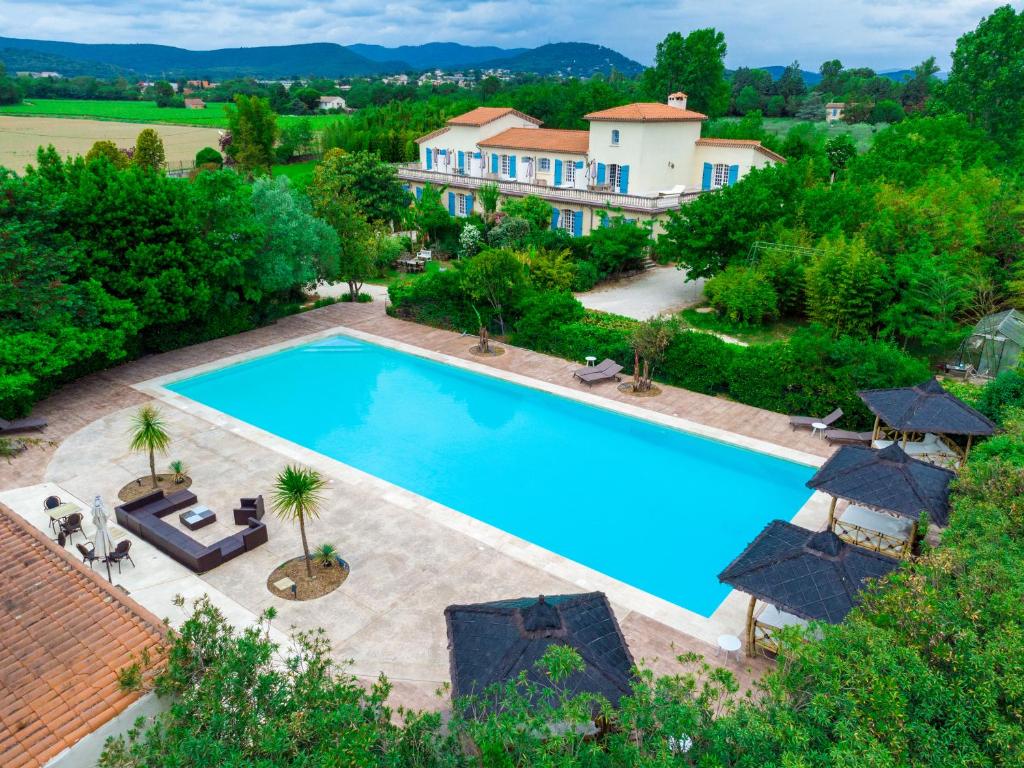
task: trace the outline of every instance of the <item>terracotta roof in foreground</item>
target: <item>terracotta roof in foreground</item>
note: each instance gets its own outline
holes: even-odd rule
[[[757,140],[726,139],[720,138],[701,138],[695,143],[699,146],[714,146],[744,148],[751,148],[776,161],[785,163],[787,158],[765,147]]]
[[[681,109],[661,103],[634,103],[590,113],[583,117],[587,120],[626,121],[649,122],[689,121],[702,121],[707,119],[707,115],[688,109]]]
[[[472,126],[482,126],[507,115],[511,114],[540,126],[543,121],[509,107],[478,107],[468,112],[447,120],[447,125]]]
[[[0,763],[7,768],[35,768],[44,765],[57,755],[125,710],[141,693],[125,693],[118,687],[117,672],[137,660],[144,648],[149,650],[152,666],[162,663],[164,631],[162,622],[61,548],[4,506],[0,505],[0,657]]]
[[[586,155],[589,148],[589,131],[577,130],[522,128],[511,128],[494,136],[479,142],[480,146],[562,152],[570,154]]]

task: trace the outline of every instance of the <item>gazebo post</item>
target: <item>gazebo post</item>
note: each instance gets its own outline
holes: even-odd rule
[[[879,437],[880,421],[880,416],[876,415],[873,430],[872,438],[872,442],[876,441]]]
[[[905,451],[909,438],[909,432],[905,431],[903,433],[902,447]]]
[[[753,657],[755,655],[754,642],[754,612],[757,598],[755,596],[751,596],[748,608],[746,631],[747,635],[746,652],[747,656]]]
[[[835,512],[837,504],[838,497],[832,495],[832,499],[830,504],[827,530],[833,530],[835,519]]]
[[[968,435],[967,443],[963,457],[960,466],[962,466],[967,460],[969,456],[972,447],[973,435]]]

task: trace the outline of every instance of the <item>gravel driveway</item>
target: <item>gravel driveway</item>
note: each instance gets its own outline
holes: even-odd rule
[[[655,316],[670,314],[699,303],[703,297],[703,279],[686,282],[686,273],[671,266],[661,266],[648,270],[640,275],[605,284],[592,291],[575,295],[586,308],[609,312],[642,320]]]

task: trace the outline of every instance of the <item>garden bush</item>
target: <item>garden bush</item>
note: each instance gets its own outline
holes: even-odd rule
[[[980,390],[975,407],[981,412],[998,423],[1002,424],[1008,411],[1013,408],[1024,406],[1024,377],[1016,370],[1008,370],[1001,373],[993,380]]]
[[[569,292],[532,292],[522,302],[520,306],[521,317],[517,322],[511,339],[513,344],[542,352],[557,352],[562,346],[562,334],[564,326],[580,319],[584,316],[584,308]]]
[[[758,271],[748,267],[738,266],[731,266],[706,282],[704,290],[705,295],[713,308],[721,315],[733,322],[744,325],[751,324],[762,324],[765,320],[774,319],[778,314],[778,297],[772,284]]]
[[[467,295],[459,269],[427,273],[414,279],[395,281],[389,288],[390,304],[387,311],[394,316],[433,326],[462,331],[477,331],[478,324],[473,302]],[[489,312],[482,307],[479,312],[489,318]]]
[[[571,288],[575,292],[583,292],[591,290],[597,283],[599,279],[598,271],[595,265],[588,261],[576,261],[575,268]]]
[[[713,335],[677,328],[669,344],[658,378],[669,384],[705,394],[716,394],[728,391],[729,383],[727,375],[730,362],[735,355],[744,352],[743,348],[728,343]]]

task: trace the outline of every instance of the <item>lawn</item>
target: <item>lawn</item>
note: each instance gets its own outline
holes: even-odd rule
[[[823,120],[812,123],[818,127],[826,130],[829,138],[842,134],[849,134],[853,139],[859,151],[864,152],[870,147],[875,134],[888,126],[883,124],[877,125],[862,123],[851,125],[841,122],[826,124]],[[812,121],[801,120],[796,118],[781,117],[769,118],[764,118],[763,123],[765,131],[781,138],[795,125]],[[725,121],[738,122],[740,118],[721,118]]]
[[[281,165],[275,165],[271,168],[273,177],[286,176],[291,180],[293,186],[299,189],[303,189],[309,184],[312,179],[317,162],[315,159],[305,162]]]
[[[142,123],[158,123],[220,128],[227,128],[227,121],[223,103],[209,103],[205,109],[195,110],[180,108],[159,108],[153,101],[114,101],[51,99],[30,99],[20,104],[0,106],[0,115],[76,118]],[[335,120],[344,119],[344,115],[316,115],[308,118],[316,130]],[[279,126],[301,118],[285,115],[278,118]]]
[[[716,313],[699,312],[694,308],[682,310],[678,315],[687,325],[693,328],[725,335],[751,345],[766,344],[786,339],[796,330],[806,324],[804,321],[781,320],[763,325],[740,325],[719,317]]]

